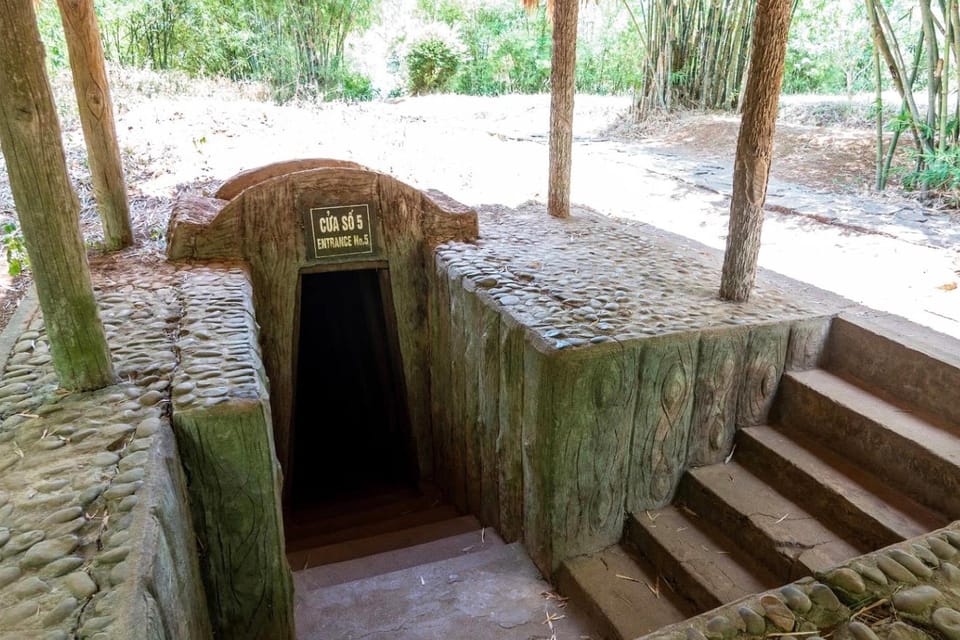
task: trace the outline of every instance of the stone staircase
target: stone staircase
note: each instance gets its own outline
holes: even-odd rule
[[[493,529],[483,528],[473,516],[460,516],[453,507],[441,503],[437,492],[429,488],[425,491],[403,490],[381,493],[375,497],[287,515],[288,559],[294,571],[296,629],[299,640],[308,640],[469,638],[482,640],[593,637],[584,616],[560,598],[540,575],[519,543],[505,544]]]
[[[954,342],[924,335],[905,335],[910,325],[874,325],[868,320],[835,319],[820,369],[784,373],[768,425],[739,429],[732,456],[724,463],[687,471],[672,505],[662,509],[629,515],[622,542],[596,554],[570,559],[561,566],[557,578],[559,589],[587,612],[605,638],[632,639],[743,597],[834,567],[856,556],[932,530],[960,518],[960,355]]]

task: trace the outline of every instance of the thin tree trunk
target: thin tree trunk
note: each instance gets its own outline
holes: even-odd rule
[[[44,55],[32,0],[0,0],[0,114],[0,140],[49,338],[54,365],[62,387],[70,389],[96,389],[112,383],[115,375],[93,291],[79,226],[79,203],[69,181],[59,124],[44,64]]]
[[[930,155],[933,156],[937,126],[938,97],[939,85],[939,67],[938,63],[939,57],[938,46],[930,2],[930,0],[920,0],[922,30],[926,33],[927,47],[927,108],[925,133],[930,142]]]
[[[878,3],[874,0],[866,0],[867,11],[872,27],[879,35],[877,39],[881,52],[886,62],[895,87],[900,95],[907,105],[911,116],[911,127],[917,144],[923,153],[933,154],[932,144],[928,138],[921,135],[917,125],[920,120],[919,110],[913,97],[912,89],[905,87],[904,81],[905,69],[899,46],[882,3]]]
[[[947,147],[948,135],[947,131],[949,107],[949,76],[950,64],[952,35],[952,23],[949,18],[949,13],[945,14],[945,37],[943,49],[942,64],[940,71],[940,79],[939,83],[940,95],[940,117],[939,126],[940,130],[939,149],[940,153],[945,153]]]
[[[745,94],[743,114],[739,134],[735,164],[729,228],[720,289],[721,299],[739,302],[748,300],[755,280],[763,219],[763,207],[767,190],[779,96],[783,77],[787,40],[793,0],[759,0],[754,21],[753,47]]]
[[[115,127],[112,101],[106,71],[98,24],[92,0],[57,0],[66,37],[73,78],[90,167],[94,192],[103,226],[104,245],[107,250],[115,250],[132,245],[133,239],[126,188]]]
[[[881,191],[885,188],[890,172],[894,155],[901,136],[901,131],[898,127],[893,133],[890,144],[888,147],[883,169]],[[912,94],[913,89],[919,70],[920,61],[922,54],[925,37],[921,29],[919,36],[909,77],[907,79],[906,89]],[[900,118],[902,118],[909,113],[909,108],[906,100],[901,100]],[[915,137],[914,140],[918,154],[922,154],[922,147],[919,140]]]
[[[561,218],[570,217],[570,200],[572,157],[576,46],[579,0],[553,0],[553,44],[551,78],[551,104],[549,160],[548,211],[550,215]]]
[[[876,114],[876,174],[875,187],[878,192],[883,190],[885,181],[884,176],[883,112],[882,83],[882,73],[879,46],[877,42],[877,35],[874,33],[873,61],[874,59],[876,90],[875,96]]]
[[[949,0],[948,5],[948,16],[945,18],[950,21],[953,38],[951,45],[954,55],[954,60],[956,64],[958,88],[960,85],[960,13],[958,13],[958,5],[957,0]],[[960,94],[958,94],[957,101],[955,106],[954,115],[955,120],[960,124]],[[953,144],[957,142],[960,131],[960,127],[954,127],[951,137]]]

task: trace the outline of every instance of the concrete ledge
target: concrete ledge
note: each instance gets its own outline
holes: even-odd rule
[[[117,600],[125,602],[127,606],[120,609],[116,618],[116,628],[129,630],[131,637],[178,639],[182,638],[199,639],[212,637],[199,568],[195,534],[192,527],[184,525],[191,522],[186,486],[173,433],[167,422],[160,424],[151,422],[140,425],[139,432],[145,438],[157,424],[148,453],[142,492],[138,496],[138,507],[132,514],[131,530],[138,534],[127,540],[133,550],[126,561],[131,579],[121,584],[117,591]]]
[[[259,352],[250,281],[240,267],[194,267],[183,271],[179,290],[183,311],[177,344],[181,358],[172,389],[173,423],[186,472],[193,516],[203,552],[201,562],[213,627],[220,637],[235,639],[281,640],[293,637],[292,581],[284,550],[279,468],[274,448],[268,391]]]
[[[35,286],[32,283],[24,295],[0,336],[0,368],[5,368],[7,359],[11,354],[16,343],[27,329],[34,317],[39,311],[39,302]]]

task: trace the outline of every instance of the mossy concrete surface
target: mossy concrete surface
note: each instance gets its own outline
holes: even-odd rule
[[[237,266],[196,267],[183,271],[179,289],[183,310],[176,346],[181,358],[172,386],[173,422],[189,481],[190,501],[201,547],[203,574],[215,629],[221,637],[235,639],[281,640],[293,637],[292,579],[285,555],[280,495],[280,471],[274,448],[269,396],[258,344],[258,328],[254,315],[252,290],[246,272]]]
[[[722,255],[692,241],[643,225],[628,225],[579,208],[569,220],[551,219],[541,205],[527,204],[515,209],[491,206],[479,208],[480,238],[476,243],[448,243],[437,248],[429,274],[433,475],[459,508],[479,516],[484,524],[496,526],[507,541],[522,540],[541,571],[550,576],[564,559],[601,549],[620,540],[626,515],[670,504],[684,470],[721,461],[730,453],[736,428],[764,423],[784,370],[816,366],[833,315],[856,305],[850,301],[774,274],[762,271],[750,303],[724,303],[718,296]]]

